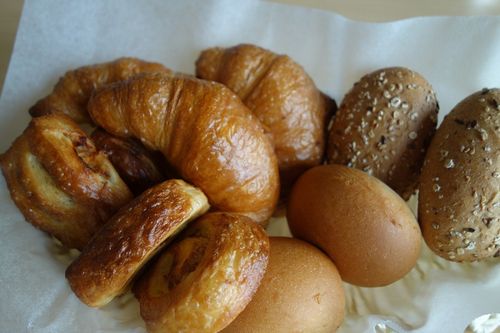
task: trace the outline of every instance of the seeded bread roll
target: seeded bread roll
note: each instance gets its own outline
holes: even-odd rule
[[[419,197],[419,217],[425,241],[434,252],[443,258],[454,261],[473,261],[500,256],[500,89],[485,89],[468,97],[458,104],[446,117],[437,132],[428,150],[422,173]]]
[[[429,83],[419,74],[406,68],[394,67],[379,70],[362,77],[346,95],[336,115],[329,133],[327,152],[328,163],[342,164],[362,170],[382,180],[406,200],[414,193],[418,184],[418,179],[426,150],[436,130],[438,107],[435,94]]]

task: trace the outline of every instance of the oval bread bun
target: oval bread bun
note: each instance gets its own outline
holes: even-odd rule
[[[437,122],[438,104],[431,85],[419,74],[406,68],[394,67],[381,69],[362,77],[345,96],[334,119],[329,135],[327,154],[328,163],[345,165],[359,169],[382,180],[406,200],[414,193],[418,185],[418,179],[427,148],[434,134]]]
[[[500,89],[485,89],[468,97],[458,104],[446,117],[439,128],[428,150],[421,178],[421,186],[419,194],[419,217],[425,241],[434,252],[443,258],[454,261],[474,261],[490,257],[500,257]]]
[[[281,237],[270,237],[270,244],[271,251],[267,270],[261,283],[254,297],[242,313],[222,332],[227,333],[281,333],[297,332],[308,333],[332,333],[339,327],[343,320],[345,302],[341,279],[335,266],[331,260],[319,250],[311,245],[297,239]]]
[[[373,287],[387,285],[403,277],[413,268],[419,255],[421,244],[421,236],[419,227],[411,211],[400,197],[381,181],[358,170],[339,165],[325,165],[310,169],[298,179],[292,191],[288,207],[287,215],[289,226],[293,235],[316,245],[325,251],[335,263],[344,281],[360,286]]]

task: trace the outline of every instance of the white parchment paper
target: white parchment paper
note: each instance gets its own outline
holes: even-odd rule
[[[119,0],[97,1],[28,0],[25,4],[12,57],[0,102],[0,152],[4,152],[29,122],[28,109],[36,100],[49,92],[59,77],[68,69],[125,56],[134,56],[160,62],[177,71],[193,73],[195,60],[202,49],[216,45],[229,46],[244,42],[253,43],[290,56],[304,67],[320,88],[339,101],[357,79],[366,73],[384,67],[400,65],[419,71],[435,87],[441,106],[440,120],[462,98],[484,87],[500,87],[500,17],[418,18],[398,22],[378,24],[354,22],[330,13],[257,1],[210,0],[204,1]],[[3,177],[0,178],[0,332],[144,332],[144,326],[138,314],[138,303],[129,295],[119,298],[103,309],[91,309],[80,303],[70,290],[64,278],[64,271],[72,255],[59,247],[48,237],[25,222],[10,198]],[[403,280],[384,288],[358,288],[345,284],[348,314],[340,332],[384,332],[393,329],[399,332],[462,332],[473,319],[485,314],[500,312],[500,260],[469,264],[457,264],[440,260],[425,247],[416,268]],[[273,221],[271,228],[274,234],[285,233],[285,221]]]

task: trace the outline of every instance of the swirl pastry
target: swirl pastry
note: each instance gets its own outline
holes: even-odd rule
[[[305,170],[321,163],[324,154],[326,122],[330,107],[334,106],[316,87],[314,83],[301,66],[285,55],[279,55],[265,49],[252,45],[243,44],[228,48],[211,48],[203,51],[196,62],[196,74],[199,78],[221,82],[235,92],[263,124],[268,134],[272,139],[279,164],[282,195],[286,195],[295,179]]]
[[[206,198],[202,192],[181,180],[168,180],[146,191],[123,208],[116,214],[112,218],[86,246],[79,257],[67,268],[66,275],[72,289],[82,302],[90,306],[97,307],[103,306],[125,291],[135,275],[147,261],[169,241],[171,237],[181,230],[190,221],[207,211],[209,206]]]
[[[207,196],[211,203],[217,210],[244,214],[259,222],[266,222],[274,210],[278,196],[279,183],[276,157],[271,145],[260,124],[234,93],[220,84],[183,76],[172,77],[161,74],[143,74],[123,82],[119,82],[103,88],[95,93],[88,104],[88,111],[95,122],[109,133],[124,138],[131,137],[138,138],[148,148],[161,151],[169,163],[179,173],[182,178],[200,188]]]
[[[98,149],[104,151],[122,179],[136,195],[140,193],[165,179],[164,172],[169,170],[160,153],[158,155],[144,147],[141,143],[133,139],[122,139],[114,136],[101,129],[97,129],[92,133],[91,138]]]
[[[134,292],[140,303],[140,311],[149,332],[202,332],[206,333],[217,332],[227,326],[247,305],[256,291],[265,272],[269,255],[269,240],[264,230],[249,219],[241,215],[224,213],[211,213],[203,216],[195,222],[169,247],[135,284]]]
[[[87,103],[92,92],[96,89],[106,84],[127,79],[139,73],[150,73],[161,72],[167,74],[172,73],[169,69],[158,63],[147,62],[136,58],[120,58],[114,61],[93,65],[85,66],[69,71],[62,77],[59,80],[50,94],[36,103],[29,111],[33,117],[55,113],[68,115],[75,121],[79,123],[89,123],[90,119],[86,110]]]
[[[61,115],[47,115],[32,120],[27,128],[0,159],[0,163],[13,200],[27,220],[36,227],[52,235],[63,243],[66,247],[81,249],[104,222],[120,207],[132,199],[132,195],[111,164],[104,153],[98,151],[83,131],[68,117]]]

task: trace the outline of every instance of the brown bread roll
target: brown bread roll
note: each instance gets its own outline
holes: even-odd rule
[[[376,287],[390,284],[406,275],[414,266],[419,256],[421,244],[421,236],[418,224],[410,209],[400,197],[381,181],[359,170],[339,165],[326,165],[310,169],[299,178],[292,191],[288,207],[287,216],[290,229],[293,235],[316,245],[327,253],[334,262],[343,280],[356,285],[368,287]]]
[[[341,278],[333,262],[322,252],[308,243],[293,238],[271,237],[270,242],[271,249],[268,267],[260,286],[252,300],[245,309],[222,333],[287,333],[291,332],[314,333],[334,333],[343,321],[345,301]]]
[[[362,77],[345,96],[334,119],[329,135],[327,151],[327,159],[330,164],[340,164],[359,169],[380,179],[406,200],[414,193],[418,185],[418,179],[427,148],[435,132],[439,107],[432,87],[421,75],[409,69],[400,67],[393,67],[378,70]]]
[[[447,115],[439,128],[428,150],[421,176],[421,184],[419,194],[419,219],[425,241],[434,252],[443,258],[454,261],[473,261],[500,256],[500,89],[485,89],[464,99]]]

